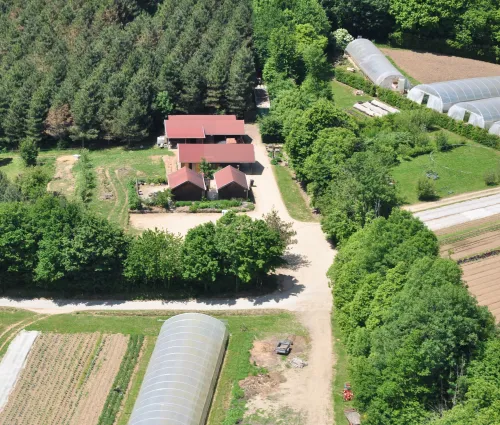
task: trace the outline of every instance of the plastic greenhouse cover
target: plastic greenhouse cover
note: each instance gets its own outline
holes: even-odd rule
[[[369,40],[360,38],[355,40],[348,44],[346,51],[365,74],[377,85],[384,87],[391,88],[393,81],[401,78],[405,78],[390,62],[382,52]]]
[[[470,123],[484,128],[488,128],[496,121],[500,121],[500,97],[492,98],[468,102],[457,103],[451,107],[448,113],[449,116],[456,119],[463,119],[466,111],[471,113]]]
[[[500,136],[500,121],[498,121],[494,123],[493,124],[490,128],[489,131],[490,134],[494,134],[495,135]]]
[[[226,327],[220,320],[200,313],[187,313],[172,317],[163,324],[159,335],[128,425],[201,425],[205,422],[214,388],[223,358],[228,334]]]
[[[482,99],[486,99],[500,96],[500,77],[480,77],[460,80],[456,80],[426,84],[421,84],[416,86],[411,89],[408,97],[413,100],[422,99],[421,92],[441,99],[443,106],[443,111],[448,110],[451,105],[461,102],[473,101]]]

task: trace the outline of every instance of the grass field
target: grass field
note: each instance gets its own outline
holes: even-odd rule
[[[335,80],[331,81],[331,86],[333,93],[334,97],[334,101],[337,106],[343,109],[350,110],[354,104],[360,101],[369,101],[373,99],[373,97],[366,95],[358,96],[354,95],[355,89],[339,82]]]
[[[248,376],[257,373],[261,370],[249,362],[249,351],[254,340],[273,335],[295,334],[305,336],[306,332],[298,322],[293,314],[287,313],[264,313],[245,315],[217,313],[213,314],[228,325],[230,337],[223,367],[213,401],[208,423],[210,425],[235,424],[227,418],[242,418],[245,410],[245,402],[241,395],[242,391],[239,387],[238,382]],[[88,333],[101,332],[107,334],[146,335],[145,347],[132,380],[130,388],[124,399],[123,407],[117,421],[117,425],[125,425],[133,408],[155,341],[163,322],[171,316],[168,312],[151,312],[86,312],[49,316],[27,328],[29,330],[36,330],[61,334]]]
[[[480,190],[488,188],[484,181],[484,174],[489,171],[498,171],[500,162],[500,152],[494,150],[472,142],[468,141],[466,146],[462,146],[446,152],[434,152],[429,155],[423,155],[408,161],[404,161],[392,170],[392,174],[397,184],[398,189],[406,203],[412,204],[418,202],[416,187],[418,179],[425,176],[429,170],[438,173],[439,177],[435,182],[438,195],[443,198],[449,196],[467,192]],[[451,133],[447,132],[451,143],[456,143],[465,139]]]
[[[165,178],[166,174],[162,156],[167,155],[174,155],[171,151],[154,148],[140,149],[127,149],[123,147],[113,147],[115,148],[94,150],[90,152],[90,159],[96,175],[96,185],[90,205],[91,209],[104,218],[106,218],[124,228],[128,226],[128,201],[126,185],[130,179],[139,178]],[[18,154],[8,154],[0,154],[0,169],[12,180],[25,169]],[[56,171],[56,161],[58,157],[78,154],[79,150],[53,150],[45,152],[41,152],[39,156],[39,162],[43,163],[49,174],[53,176]],[[75,185],[70,179],[58,180],[58,187],[65,194],[64,185]],[[111,194],[110,199],[105,199],[104,194]]]
[[[284,202],[289,213],[292,218],[299,221],[309,222],[318,221],[318,220],[313,214],[302,194],[297,182],[293,177],[288,167],[280,166],[274,166],[273,164],[272,168]]]

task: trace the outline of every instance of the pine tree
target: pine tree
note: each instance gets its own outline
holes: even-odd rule
[[[252,90],[255,80],[255,66],[252,52],[247,46],[242,46],[237,52],[232,61],[229,74],[228,85],[226,95],[228,102],[228,110],[239,117],[243,117],[244,113],[253,106],[253,95]]]
[[[30,100],[30,96],[28,86],[25,86],[17,91],[11,103],[3,123],[7,145],[17,147],[26,134],[26,114]]]
[[[28,137],[34,140],[38,143],[42,140],[44,133],[44,121],[47,116],[50,104],[50,99],[51,89],[50,85],[46,83],[38,88],[34,93],[28,108],[26,122],[27,130],[26,132]]]

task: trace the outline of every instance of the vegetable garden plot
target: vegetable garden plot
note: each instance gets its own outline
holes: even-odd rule
[[[92,425],[96,424],[127,348],[128,337],[123,335],[79,334],[54,334],[48,333],[40,336],[33,347],[25,367],[4,409],[0,414],[0,425],[19,425],[23,424],[38,425]]]

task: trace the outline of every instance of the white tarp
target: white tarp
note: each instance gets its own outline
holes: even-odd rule
[[[33,344],[40,333],[36,331],[23,331],[18,334],[10,344],[8,349],[0,364],[0,412],[6,404],[8,400],[9,395],[14,387],[21,372],[24,367],[27,357]]]

